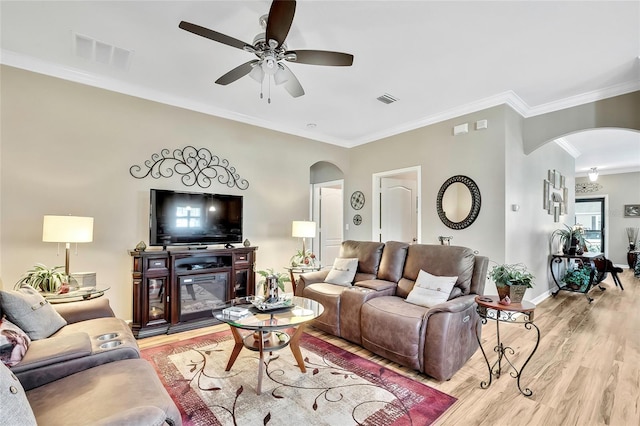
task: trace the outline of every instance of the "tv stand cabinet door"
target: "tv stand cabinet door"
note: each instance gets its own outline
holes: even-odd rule
[[[241,249],[234,251],[233,266],[233,276],[232,276],[230,293],[233,298],[251,296],[255,294],[255,276],[254,272],[255,256],[255,248],[249,249]]]

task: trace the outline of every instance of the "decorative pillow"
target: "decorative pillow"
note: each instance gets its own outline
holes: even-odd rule
[[[358,262],[358,258],[336,258],[332,268],[323,282],[344,286],[351,286],[357,270]]]
[[[3,386],[0,386],[0,401],[2,401],[1,412],[2,414],[0,422],[6,425],[17,425],[26,426],[37,425],[34,414],[30,406],[23,387],[20,382],[10,369],[0,362],[0,382]]]
[[[0,320],[0,359],[6,366],[13,366],[19,363],[22,359],[31,341],[29,337],[18,327],[5,318]]]
[[[27,285],[24,285],[17,290],[7,291],[0,291],[0,304],[7,318],[27,333],[31,340],[37,340],[49,337],[51,335],[67,324],[66,320],[33,288]]]
[[[436,276],[430,274],[422,270],[420,270],[414,286],[412,290],[407,296],[406,301],[410,303],[430,308],[438,304],[446,302],[457,280],[457,276],[452,277]]]

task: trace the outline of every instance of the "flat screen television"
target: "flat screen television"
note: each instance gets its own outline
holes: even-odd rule
[[[150,189],[150,246],[193,245],[226,244],[239,243],[243,242],[243,196],[232,195],[195,193],[166,190]]]

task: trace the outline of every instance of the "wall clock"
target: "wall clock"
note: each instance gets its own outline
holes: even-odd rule
[[[357,226],[361,224],[362,222],[362,216],[358,214],[355,214],[353,218],[353,223]]]
[[[365,198],[364,194],[360,191],[355,191],[351,196],[350,202],[353,209],[358,210],[362,209],[365,203]]]

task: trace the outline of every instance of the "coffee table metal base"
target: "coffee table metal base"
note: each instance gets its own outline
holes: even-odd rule
[[[225,371],[230,371],[243,347],[255,351],[259,352],[258,381],[256,392],[259,396],[261,394],[262,382],[265,368],[264,351],[270,352],[289,346],[301,372],[305,374],[306,370],[299,345],[299,342],[306,324],[300,324],[295,330],[294,334],[290,336],[283,331],[269,332],[259,331],[242,336],[239,328],[230,326],[231,331],[234,338],[235,344],[228,362]],[[260,333],[264,338],[256,338],[255,333]]]

